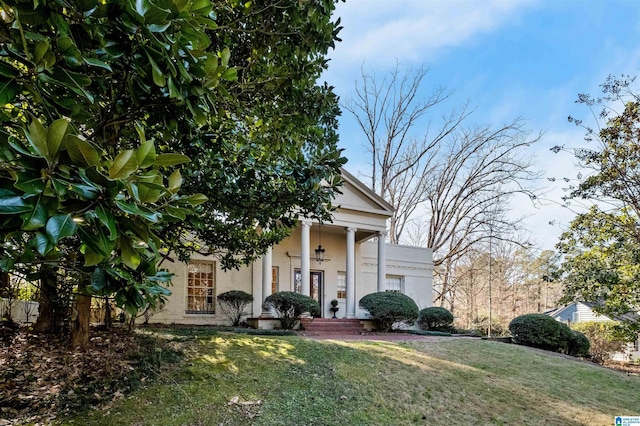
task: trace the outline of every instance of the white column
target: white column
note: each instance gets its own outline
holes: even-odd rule
[[[261,294],[262,306],[266,299],[272,292],[272,247],[269,247],[266,252],[262,257],[262,296]],[[262,311],[261,317],[271,316],[271,313],[263,308]]]
[[[346,271],[346,318],[355,318],[355,305],[356,301],[355,292],[355,233],[357,229],[351,227],[346,229],[347,236]]]
[[[310,296],[310,228],[312,223],[310,219],[303,219],[301,222],[301,294],[308,296]]]
[[[386,287],[386,243],[385,239],[388,231],[382,231],[378,233],[378,257],[377,280],[377,291],[380,292],[385,291]]]

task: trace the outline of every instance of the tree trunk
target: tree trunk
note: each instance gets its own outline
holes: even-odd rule
[[[105,314],[104,323],[105,329],[110,330],[111,330],[112,326],[112,316],[111,318],[112,312],[110,299],[107,296],[105,299]]]
[[[78,294],[76,300],[76,314],[72,325],[71,340],[71,346],[75,348],[76,347],[86,348],[89,343],[89,329],[91,310],[91,295]]]
[[[34,333],[48,333],[57,332],[58,328],[56,310],[56,301],[58,300],[57,277],[54,269],[48,266],[42,265],[40,271],[40,285],[38,303],[39,301],[39,315],[33,328]]]

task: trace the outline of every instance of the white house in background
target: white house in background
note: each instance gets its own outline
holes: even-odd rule
[[[339,303],[338,318],[367,318],[367,313],[358,307],[359,300],[365,295],[379,291],[395,291],[403,293],[412,298],[420,308],[431,306],[433,268],[431,249],[385,244],[386,224],[393,210],[389,204],[352,175],[343,170],[343,194],[338,194],[334,203],[339,207],[333,214],[333,222],[319,226],[318,222],[302,217],[291,236],[271,249],[258,261],[239,270],[223,271],[214,256],[194,256],[189,263],[163,264],[174,275],[172,293],[164,307],[150,318],[151,322],[183,324],[224,324],[229,322],[219,309],[216,296],[230,290],[241,290],[254,295],[254,302],[248,314],[250,318],[268,318],[269,312],[263,312],[262,305],[266,297],[277,291],[295,291],[312,297],[320,303],[322,317],[331,317],[330,300],[337,299]],[[324,262],[317,261],[315,250],[320,244],[324,250]],[[262,328],[266,322],[256,322]]]
[[[597,303],[583,302],[574,302],[564,306],[544,313],[559,321],[569,324],[573,323],[593,321],[601,322],[620,321],[637,321],[640,316],[632,313],[613,318],[593,312],[593,307],[597,306]],[[640,359],[640,334],[637,339],[632,343],[628,343],[624,353],[616,353],[612,355],[612,360],[624,361]]]

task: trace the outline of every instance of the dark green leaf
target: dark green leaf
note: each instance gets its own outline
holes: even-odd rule
[[[39,154],[42,158],[47,158],[48,154],[47,133],[45,129],[42,125],[39,120],[33,119],[29,126],[29,130],[27,133],[27,138],[35,152]]]
[[[3,61],[0,61],[0,76],[9,78],[11,79],[19,76],[20,74],[16,68],[15,68],[10,64]]]
[[[185,220],[186,218],[186,210],[174,207],[168,206],[165,209],[165,215],[167,215],[175,218],[181,220]]]
[[[37,251],[40,255],[44,256],[52,250],[53,250],[54,246],[44,233],[38,232],[35,236],[35,242]]]
[[[74,163],[80,166],[94,166],[100,164],[100,156],[97,150],[88,142],[75,135],[69,135],[66,140],[66,145],[69,155]]]
[[[60,146],[62,142],[66,135],[68,128],[69,124],[68,120],[64,119],[58,119],[51,124],[47,131],[47,159],[50,163],[54,159],[58,152]]]
[[[202,194],[195,194],[190,196],[189,196],[182,199],[184,201],[192,205],[198,205],[203,203],[207,201],[208,199],[207,197]]]
[[[136,156],[134,150],[126,150],[119,153],[114,160],[113,163],[109,169],[109,178],[113,180],[125,179],[135,172],[138,167]]]
[[[96,267],[94,271],[91,276],[91,289],[94,294],[101,295],[105,295],[104,291],[107,286],[107,275],[102,267]]]
[[[93,186],[77,184],[73,183],[68,185],[73,192],[78,195],[85,200],[93,200],[97,199],[100,195],[100,191]]]
[[[146,168],[154,164],[156,158],[156,154],[155,147],[153,141],[147,141],[142,143],[136,151],[136,158],[140,168]]]
[[[9,214],[14,214],[27,212],[32,210],[32,206],[24,201],[20,196],[15,196],[11,195],[9,196],[3,195],[5,196],[0,195],[0,215]]]
[[[116,220],[114,215],[112,211],[100,204],[96,207],[95,211],[96,215],[100,221],[109,231],[109,239],[114,242],[118,235],[116,225]]]
[[[97,227],[96,229],[90,229],[86,226],[78,227],[78,234],[83,242],[87,247],[87,249],[104,258],[109,258],[116,245],[104,234],[101,227]]]
[[[160,87],[164,87],[166,84],[166,80],[164,74],[157,64],[149,54],[148,56],[149,62],[151,66],[152,70],[152,77],[155,84]]]
[[[87,247],[85,248],[84,259],[85,259],[84,266],[87,267],[94,266],[99,264],[107,257],[94,252],[91,248]]]
[[[45,187],[45,182],[40,175],[40,173],[36,176],[31,173],[18,173],[17,175],[18,179],[14,186],[28,194],[39,194],[43,192]]]
[[[46,225],[46,232],[51,242],[56,246],[61,239],[74,235],[76,232],[77,226],[70,214],[66,215],[60,215],[49,218]]]
[[[48,216],[47,210],[39,200],[32,211],[22,216],[23,218],[23,224],[21,229],[27,231],[31,231],[39,229],[45,226],[47,222]]]
[[[116,201],[116,205],[124,212],[132,215],[139,216],[151,222],[155,223],[159,221],[162,216],[160,213],[151,211],[151,210],[144,207],[133,204],[120,201]]]
[[[20,86],[16,82],[12,80],[7,80],[3,78],[0,78],[0,105],[4,105],[9,103],[13,103],[15,101],[16,97],[20,90]]]
[[[161,154],[157,156],[155,161],[155,165],[158,166],[168,167],[190,162],[191,160],[186,156],[181,154],[171,153]]]
[[[128,267],[132,269],[137,269],[140,264],[141,260],[140,254],[132,247],[132,242],[126,237],[122,236],[120,239],[121,257],[122,262]]]
[[[112,69],[110,65],[102,61],[96,59],[88,58],[84,58],[85,63],[92,66],[101,68],[109,71],[112,72]]]
[[[4,271],[5,272],[10,272],[13,270],[14,264],[15,263],[13,259],[9,257],[3,257],[1,258],[0,259],[0,270]]]

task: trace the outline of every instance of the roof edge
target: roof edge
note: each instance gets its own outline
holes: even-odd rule
[[[343,179],[351,184],[359,190],[365,195],[381,207],[381,209],[389,212],[393,214],[395,211],[394,207],[383,198],[377,194],[372,190],[365,184],[350,173],[345,169],[341,167],[340,172]]]

